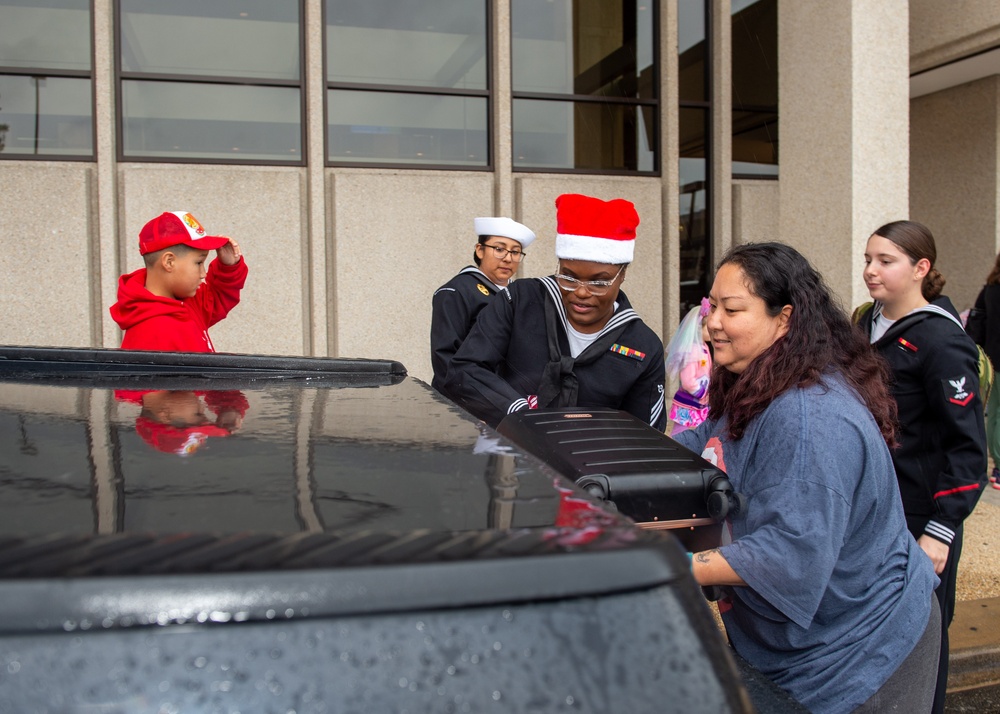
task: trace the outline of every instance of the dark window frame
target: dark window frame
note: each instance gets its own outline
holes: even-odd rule
[[[493,75],[494,60],[493,55],[493,0],[479,0],[485,4],[485,37],[486,89],[478,90],[408,85],[330,81],[327,60],[327,1],[322,0],[321,7],[323,62],[323,144],[324,166],[328,168],[354,168],[408,170],[433,170],[479,172],[491,172],[495,170],[494,124],[493,109],[495,99]],[[349,161],[330,160],[329,112],[329,96],[331,91],[372,91],[397,95],[406,94],[484,98],[486,102],[486,144],[487,158],[485,164],[480,166],[470,165],[403,162]]]
[[[56,70],[49,68],[0,66],[0,75],[27,76],[45,78],[71,78],[88,79],[90,83],[91,137],[91,151],[90,155],[46,154],[12,154],[0,153],[0,161],[61,161],[94,163],[98,156],[96,110],[96,94],[94,88],[94,68],[96,61],[95,32],[95,0],[88,0],[90,45],[90,70]]]
[[[778,98],[779,103],[772,106],[768,105],[741,104],[738,108],[734,103],[730,112],[734,115],[738,112],[750,112],[764,115],[773,114],[775,124],[779,118],[780,96]],[[780,178],[780,155],[776,164],[761,164],[775,166],[778,170],[778,174],[731,172],[731,180],[776,181]],[[747,128],[738,133],[734,128],[730,141],[735,142],[737,137],[742,133],[746,133]],[[770,121],[765,119],[754,129],[766,125]],[[734,15],[730,14],[730,21],[732,24]],[[775,73],[778,71],[776,66]]]
[[[306,0],[297,0],[299,11],[299,80],[281,80],[269,78],[236,77],[223,75],[194,75],[122,71],[121,0],[113,0],[113,7],[116,155],[118,163],[156,163],[249,166],[290,166],[301,167],[306,166],[309,152],[308,135],[306,65],[307,61],[306,38]],[[125,81],[161,82],[256,87],[299,87],[300,135],[300,154],[298,160],[215,158],[179,156],[129,156],[125,154],[124,139],[123,85]]]
[[[715,251],[713,211],[714,203],[714,193],[717,187],[712,173],[712,161],[714,152],[713,129],[715,125],[713,95],[714,90],[712,64],[715,60],[712,28],[714,17],[711,0],[702,0],[705,16],[705,101],[679,100],[679,111],[685,109],[697,109],[703,111],[705,116],[704,134],[705,138],[704,150],[705,178],[687,185],[677,185],[678,195],[686,188],[698,189],[697,183],[703,185],[705,192],[705,213],[706,271],[704,277],[704,292],[706,296],[714,278],[713,273],[717,258]],[[683,310],[685,304],[682,291],[688,286],[678,281],[678,296]]]
[[[653,170],[562,168],[522,166],[514,165],[512,158],[511,170],[519,173],[570,174],[608,176],[627,176],[658,177],[662,176],[662,138],[659,131],[662,108],[662,98],[660,94],[661,59],[660,44],[660,0],[650,0],[652,7],[652,50],[653,84],[657,93],[655,98],[649,99],[622,97],[611,98],[602,96],[521,91],[514,90],[513,61],[511,63],[511,104],[519,99],[533,100],[556,101],[568,104],[585,103],[595,103],[612,106],[651,107],[654,115],[653,124],[655,130],[651,137],[654,147]],[[511,55],[513,58],[513,36],[511,36]],[[513,124],[511,139],[513,141]]]

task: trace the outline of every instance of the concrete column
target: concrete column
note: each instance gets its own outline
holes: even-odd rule
[[[510,0],[496,0],[492,3],[493,13],[490,19],[492,26],[492,53],[491,74],[492,99],[491,116],[493,141],[492,152],[494,184],[494,215],[511,217],[518,221],[522,218],[514,204],[514,188],[512,174],[512,89]]]
[[[779,32],[780,238],[805,254],[848,307],[869,299],[862,278],[864,245],[873,230],[888,221],[907,217],[909,203],[908,1],[887,3],[876,0],[819,0],[815,2],[779,2]]]
[[[333,356],[337,354],[336,333],[336,302],[333,233],[327,230],[324,105],[325,87],[325,68],[323,38],[322,0],[307,0],[305,10],[305,61],[303,90],[306,94],[306,142],[305,153],[307,161],[303,224],[306,228],[305,245],[302,250],[303,300],[305,307],[303,338],[303,354],[315,356]]]
[[[116,347],[120,345],[122,333],[110,316],[108,308],[116,302],[118,277],[125,263],[125,251],[135,246],[119,244],[119,229],[116,126],[115,57],[117,45],[115,36],[113,4],[112,0],[95,0],[93,4],[94,43],[93,88],[95,99],[96,168],[89,223],[86,227],[91,238],[91,282],[92,317],[91,342],[94,347]]]
[[[660,68],[659,78],[660,114],[660,134],[662,141],[660,148],[662,207],[662,315],[662,328],[660,333],[668,342],[680,321],[679,275],[680,271],[680,259],[679,244],[680,239],[679,176],[679,87],[678,36],[677,24],[678,20],[677,2],[669,0],[659,5]]]

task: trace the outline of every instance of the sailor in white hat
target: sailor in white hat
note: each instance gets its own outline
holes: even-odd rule
[[[432,302],[433,308],[430,340],[433,372],[432,386],[441,392],[451,359],[472,327],[480,311],[497,292],[509,284],[528,248],[535,239],[534,231],[508,217],[476,217],[473,223],[478,240],[473,253],[474,265],[467,266],[433,294]]]

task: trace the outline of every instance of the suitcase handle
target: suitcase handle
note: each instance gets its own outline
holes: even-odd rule
[[[746,510],[746,501],[743,495],[734,491],[732,484],[726,475],[720,471],[706,469],[701,473],[705,483],[706,507],[709,516],[717,523],[727,518],[739,518]],[[594,497],[613,505],[613,499],[610,479],[604,474],[591,474],[577,479],[577,485]]]

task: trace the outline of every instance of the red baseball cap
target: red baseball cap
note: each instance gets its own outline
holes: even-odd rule
[[[177,427],[161,423],[141,415],[136,421],[136,431],[145,442],[160,451],[185,456],[193,454],[211,437],[229,436],[231,432],[224,428],[212,424],[208,424],[186,427]]]
[[[205,229],[193,215],[185,211],[165,212],[145,224],[139,234],[139,246],[141,255],[158,251],[179,244],[202,250],[216,250],[230,242],[228,237],[206,235]]]

